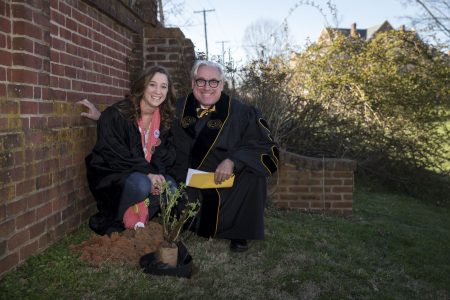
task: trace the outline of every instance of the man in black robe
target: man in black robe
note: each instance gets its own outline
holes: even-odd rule
[[[215,173],[215,183],[221,183],[235,174],[234,185],[230,188],[219,188],[205,189],[187,188],[190,200],[201,199],[201,209],[196,218],[193,228],[200,236],[230,239],[230,250],[240,252],[248,249],[247,240],[263,239],[264,235],[264,222],[263,217],[266,198],[267,178],[277,170],[278,158],[278,149],[270,134],[267,124],[256,108],[234,99],[222,92],[224,84],[224,75],[221,66],[213,62],[199,60],[193,67],[191,76],[193,92],[186,97],[178,100],[176,109],[177,113],[172,128],[176,152],[176,163],[169,173],[179,182],[184,182],[189,168]]]

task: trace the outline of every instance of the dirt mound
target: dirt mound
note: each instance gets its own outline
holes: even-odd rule
[[[109,236],[102,236],[94,235],[88,240],[80,244],[70,247],[76,251],[81,252],[81,260],[85,261],[94,265],[99,265],[105,262],[114,262],[125,263],[134,266],[138,266],[140,257],[150,252],[155,252],[157,248],[163,239],[162,226],[155,222],[149,222],[145,228],[132,229],[128,229],[120,233],[114,233]]]

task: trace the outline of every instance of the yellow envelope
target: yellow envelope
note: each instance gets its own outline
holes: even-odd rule
[[[187,182],[187,186],[203,189],[214,188],[229,188],[233,186],[234,180],[234,175],[220,184],[216,184],[214,181],[214,173],[202,173],[192,174],[191,179]]]

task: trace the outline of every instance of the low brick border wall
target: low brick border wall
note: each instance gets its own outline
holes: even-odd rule
[[[348,215],[352,214],[354,182],[354,172],[356,168],[356,161],[346,159],[324,158],[314,158],[303,156],[285,151],[281,151],[280,156],[279,171],[269,180],[269,194],[274,203],[277,207],[302,210],[307,211],[326,212],[330,212]]]

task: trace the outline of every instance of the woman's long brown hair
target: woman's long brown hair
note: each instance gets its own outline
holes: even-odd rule
[[[134,82],[131,87],[130,94],[125,98],[130,101],[122,102],[122,105],[118,105],[118,109],[122,116],[131,122],[136,123],[141,117],[140,101],[143,97],[146,88],[156,73],[160,73],[166,75],[168,82],[168,92],[165,101],[160,105],[161,123],[162,127],[166,130],[170,129],[175,110],[174,104],[176,99],[175,98],[173,83],[172,79],[167,69],[161,66],[152,66],[143,70],[138,78]]]

